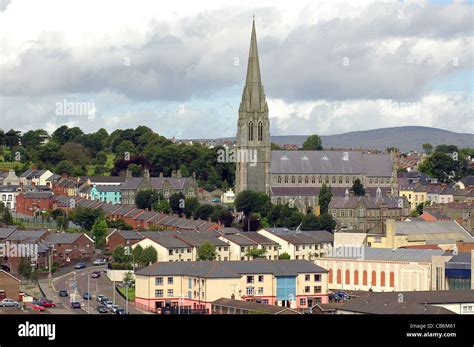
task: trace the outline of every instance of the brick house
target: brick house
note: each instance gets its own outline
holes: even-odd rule
[[[91,259],[94,253],[95,249],[93,240],[85,233],[55,233],[49,235],[44,241],[53,247],[53,261],[63,264],[67,263],[68,261],[89,260]]]
[[[119,245],[124,247],[128,245],[132,246],[144,238],[139,232],[132,230],[123,230],[113,229],[110,234],[106,237],[106,241],[107,249],[112,253]]]
[[[19,194],[16,199],[16,212],[22,214],[32,216],[34,215],[36,211],[41,212],[50,210],[54,208],[54,194],[51,192],[28,192],[23,194]]]
[[[7,298],[15,300],[19,300],[20,284],[20,280],[11,274],[5,271],[0,270],[0,300]]]

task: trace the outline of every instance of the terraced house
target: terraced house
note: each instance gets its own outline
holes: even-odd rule
[[[144,177],[131,177],[129,172],[125,182],[121,187],[121,197],[123,205],[135,205],[135,199],[138,192],[144,190],[153,190],[159,193],[163,194],[164,198],[167,199],[173,194],[181,192],[187,197],[198,197],[198,186],[194,175],[191,177],[183,177],[180,170],[173,171],[171,177],[164,177],[162,172],[159,177],[150,177],[149,170],[144,170]]]
[[[99,185],[94,184],[90,191],[90,199],[113,204],[121,204],[121,185]]]
[[[310,307],[317,303],[327,303],[327,271],[311,262],[302,260],[255,260],[251,261],[229,261],[225,262],[211,261],[189,262],[158,262],[148,267],[135,272],[136,286],[136,304],[139,308],[151,311],[155,311],[171,307],[176,307],[196,309],[205,309],[209,312],[214,301],[221,298],[230,298],[299,309]]]

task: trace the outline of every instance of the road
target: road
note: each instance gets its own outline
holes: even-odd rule
[[[113,282],[108,279],[105,272],[105,266],[97,266],[78,270],[72,272],[54,279],[53,284],[57,292],[64,290],[68,291],[69,297],[60,297],[59,299],[66,309],[77,314],[98,314],[96,310],[98,303],[95,298],[99,294],[104,295],[110,299],[121,308],[126,309],[126,301],[115,291]],[[129,303],[128,310],[130,314],[142,314],[142,312]],[[69,306],[71,301],[76,301],[81,303],[81,309],[73,309]],[[92,300],[84,300],[82,297],[83,293],[89,291],[92,296]],[[91,278],[92,271],[100,271],[101,275],[98,279]],[[77,289],[73,288],[76,282]]]

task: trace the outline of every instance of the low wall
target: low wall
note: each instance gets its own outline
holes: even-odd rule
[[[107,276],[109,279],[109,280],[117,282],[122,282],[125,275],[125,274],[129,272],[132,273],[133,278],[135,278],[132,270],[115,270],[107,269]]]

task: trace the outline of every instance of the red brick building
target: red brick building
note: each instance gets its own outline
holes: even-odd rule
[[[15,300],[19,300],[20,286],[20,280],[6,271],[0,270],[0,300],[7,298]]]
[[[106,237],[106,241],[107,249],[112,253],[116,248],[116,247],[120,246],[124,247],[128,245],[131,246],[135,244],[144,238],[139,232],[132,230],[119,230],[115,229]]]
[[[71,261],[84,261],[91,260],[95,251],[94,241],[85,233],[55,233],[49,235],[44,241],[52,246],[53,246],[52,257],[53,255],[53,261],[58,262],[61,264],[65,264]]]
[[[28,193],[19,194],[16,199],[16,212],[26,215],[33,216],[36,212],[41,213],[50,210],[54,208],[54,194],[51,192],[26,192]]]

